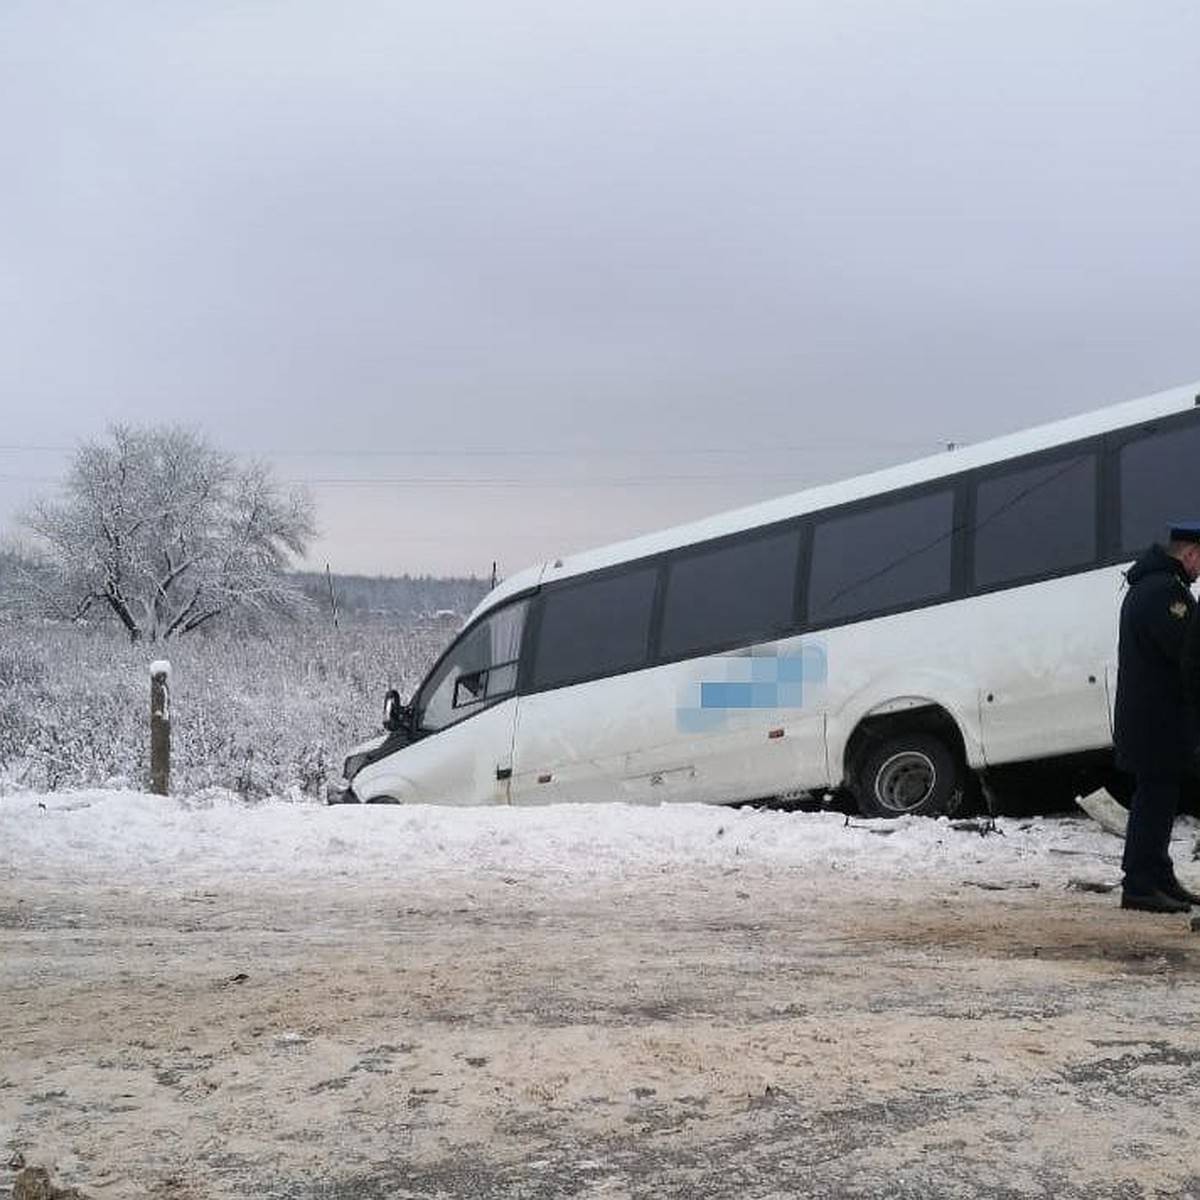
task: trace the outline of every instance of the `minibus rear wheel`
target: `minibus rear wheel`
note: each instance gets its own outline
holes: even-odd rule
[[[955,812],[962,797],[964,773],[957,756],[936,736],[924,731],[915,731],[887,737],[866,747],[859,760],[853,778],[852,786],[860,812],[865,816],[896,817],[908,815],[937,816]]]

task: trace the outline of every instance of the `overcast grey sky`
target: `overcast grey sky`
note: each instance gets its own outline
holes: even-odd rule
[[[0,38],[0,533],[31,495],[53,491],[73,447],[117,421],[186,423],[233,452],[269,460],[280,478],[309,483],[322,532],[310,565],[370,573],[509,573],[541,559],[1200,378],[1200,6],[1193,0],[679,0],[279,0],[1,0]]]

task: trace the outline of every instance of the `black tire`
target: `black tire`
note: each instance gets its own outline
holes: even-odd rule
[[[868,747],[860,758],[853,776],[853,790],[860,814],[873,817],[926,816],[948,815],[956,812],[963,795],[965,771],[957,755],[937,736],[922,730],[888,737]]]

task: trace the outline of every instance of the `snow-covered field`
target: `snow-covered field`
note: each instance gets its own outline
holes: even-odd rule
[[[393,685],[408,695],[452,634],[452,625],[414,620],[402,623],[380,621],[335,629],[318,623],[284,624],[256,636],[226,632],[186,637],[164,645],[133,645],[117,629],[0,624],[0,791],[56,791],[94,786],[144,788],[149,774],[149,666],[157,659],[171,664],[172,780],[175,791],[191,794],[215,786],[251,799],[279,796],[323,798],[327,781],[337,777],[347,747],[378,731],[384,690]]]

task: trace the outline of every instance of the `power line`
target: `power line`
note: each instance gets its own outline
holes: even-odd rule
[[[514,458],[629,457],[647,456],[660,457],[762,455],[769,454],[814,454],[847,447],[862,450],[937,450],[958,442],[944,438],[896,441],[868,441],[848,437],[792,445],[700,447],[670,446],[551,448],[451,448],[445,447],[390,449],[369,448],[272,450],[253,450],[249,454],[278,459],[302,457],[340,458]],[[0,453],[73,453],[79,446],[0,443]]]
[[[508,488],[561,488],[572,489],[697,484],[703,485],[722,483],[763,482],[777,481],[789,486],[795,486],[800,482],[795,475],[769,476],[757,473],[752,475],[696,475],[674,476],[650,475],[597,479],[546,480],[530,479],[462,477],[412,477],[377,479],[370,478],[284,479],[284,483],[318,487],[452,487],[475,488],[495,487]]]
[[[276,451],[268,455],[274,458],[317,457],[340,458],[498,458],[657,457],[716,456],[825,453],[832,449],[850,448],[872,450],[922,450],[943,449],[949,444],[944,439],[894,442],[870,442],[849,438],[799,445],[699,447],[667,446],[619,447],[453,449],[449,448],[405,449],[333,449]]]

